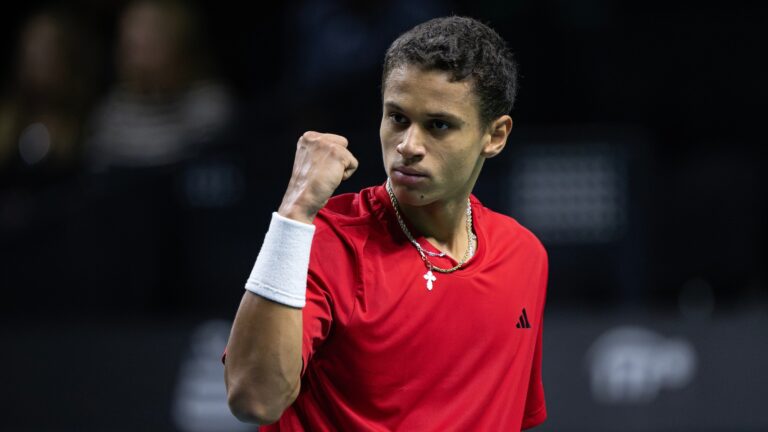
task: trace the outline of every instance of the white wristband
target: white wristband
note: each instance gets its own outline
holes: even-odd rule
[[[296,308],[303,308],[306,302],[306,292],[307,276],[311,246],[315,230],[315,226],[290,219],[273,212],[270,226],[252,271],[245,285],[246,289],[258,295],[279,303]]]

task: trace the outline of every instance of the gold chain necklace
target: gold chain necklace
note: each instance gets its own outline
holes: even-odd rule
[[[466,225],[468,237],[468,247],[460,262],[453,267],[447,269],[434,266],[426,255],[441,257],[445,256],[445,252],[437,253],[424,250],[419,243],[415,240],[402,219],[399,209],[399,203],[393,192],[391,185],[391,180],[387,178],[386,188],[393,206],[398,222],[402,230],[410,242],[414,245],[427,268],[427,272],[423,276],[426,281],[427,290],[433,290],[433,284],[436,280],[433,270],[440,273],[451,273],[461,268],[474,253],[474,242],[476,237],[472,231],[472,210],[469,198],[467,200],[467,211],[466,209],[467,220]]]

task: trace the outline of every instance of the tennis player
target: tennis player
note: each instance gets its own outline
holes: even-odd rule
[[[278,211],[274,214],[235,318],[224,360],[229,406],[239,419],[264,425],[261,431],[446,431],[453,430],[512,431],[530,428],[546,420],[546,411],[541,374],[543,313],[547,278],[547,254],[538,239],[513,219],[487,208],[471,193],[485,161],[503,151],[514,122],[509,115],[516,95],[517,66],[503,39],[491,28],[469,17],[448,17],[426,21],[400,36],[387,50],[383,68],[380,137],[387,182],[354,193],[331,197],[339,185],[357,170],[358,164],[343,136],[307,131],[298,141],[292,176]]]

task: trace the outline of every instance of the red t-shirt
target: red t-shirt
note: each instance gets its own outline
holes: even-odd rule
[[[332,198],[315,219],[316,230],[311,251],[304,321],[302,382],[299,396],[276,423],[262,427],[260,431],[373,431],[520,430],[538,425],[547,417],[541,375],[542,323],[547,277],[547,255],[538,239],[513,219],[487,209],[472,195],[473,225],[479,242],[474,256],[458,271],[448,274],[436,273],[432,291],[427,289],[426,268],[414,246],[407,239],[398,224],[386,190],[382,185]],[[457,263],[449,258],[430,258],[438,267],[449,268]],[[410,229],[425,250],[437,251],[422,236]]]

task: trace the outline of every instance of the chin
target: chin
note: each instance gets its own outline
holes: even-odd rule
[[[401,205],[416,206],[423,206],[432,203],[434,199],[432,191],[427,190],[424,188],[410,187],[403,185],[399,185],[393,182],[393,191],[398,201]]]

